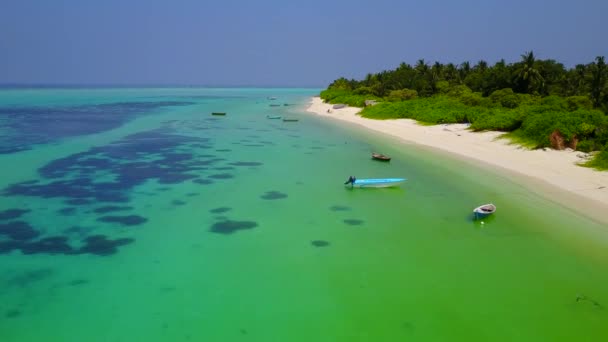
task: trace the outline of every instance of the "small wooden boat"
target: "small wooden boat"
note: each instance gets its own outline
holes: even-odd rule
[[[344,183],[347,186],[354,188],[377,188],[394,187],[400,185],[407,180],[404,178],[390,178],[368,179],[357,179],[351,176],[348,181]]]
[[[281,105],[279,104],[271,104],[268,106],[273,107],[278,107]]]
[[[491,204],[485,204],[478,207],[473,210],[473,212],[475,219],[481,219],[487,217],[495,212],[497,208],[496,207],[495,205],[490,203]]]
[[[372,159],[382,161],[390,161],[391,159],[391,157],[378,153],[373,152],[372,155]]]
[[[227,114],[224,112],[212,112],[211,114],[215,116],[224,116]]]
[[[282,117],[278,115],[267,115],[266,118],[271,119],[281,119]]]
[[[269,100],[276,100],[277,98],[278,97],[271,96],[266,98]]]
[[[298,119],[288,118],[284,118],[283,121],[286,122],[296,122],[300,120]]]

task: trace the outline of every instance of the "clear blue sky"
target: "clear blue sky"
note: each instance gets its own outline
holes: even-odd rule
[[[395,68],[400,62],[414,63],[420,57],[429,62],[475,62],[481,59],[493,63],[503,57],[508,62],[517,61],[522,53],[532,49],[539,58],[553,58],[569,67],[579,63],[589,63],[598,55],[608,56],[608,0],[498,0],[422,1],[396,0],[342,1],[214,0],[134,1],[124,0],[0,0],[0,83],[121,84],[188,84],[219,86],[324,86],[340,76],[360,79],[367,73]]]

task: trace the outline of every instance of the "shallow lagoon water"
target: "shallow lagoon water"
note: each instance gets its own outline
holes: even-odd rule
[[[2,166],[0,210],[0,336],[1,341],[134,341],[226,341],[239,340],[340,341],[449,340],[538,341],[605,340],[608,336],[608,263],[606,227],[540,196],[516,177],[482,166],[304,113],[303,108],[315,90],[299,89],[82,89],[0,90],[1,128],[13,149],[0,154]],[[91,115],[104,118],[109,107],[115,117],[102,125],[89,124],[48,134],[47,120],[27,122],[28,115],[11,115],[15,108],[35,108],[27,113],[78,113],[78,123]],[[342,184],[349,177],[405,177],[409,180],[399,189],[347,189]],[[495,202],[499,211],[484,223],[472,221],[471,209],[485,202]],[[393,156],[391,163],[375,162],[369,157],[373,150]],[[297,117],[298,123],[266,119],[267,114]],[[212,111],[228,112],[225,117],[211,117]]]

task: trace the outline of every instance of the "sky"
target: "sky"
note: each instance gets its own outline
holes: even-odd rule
[[[518,61],[523,53],[532,50],[539,59],[555,59],[568,67],[592,62],[596,56],[608,56],[608,25],[604,22],[608,7],[608,0],[462,0],[458,1],[360,0],[308,0],[304,1],[252,0],[175,0],[171,1],[149,0],[0,0],[0,84],[170,85],[316,87],[325,87],[339,77],[361,79],[367,74],[396,68],[401,62],[413,64],[420,58],[428,62],[454,63],[487,61],[492,64],[504,57],[508,63]]]

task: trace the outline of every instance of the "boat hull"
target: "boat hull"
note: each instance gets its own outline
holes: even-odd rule
[[[386,178],[382,179],[356,179],[354,183],[350,184],[350,183],[345,186],[356,188],[378,188],[395,187],[401,185],[407,179],[403,178]]]
[[[481,219],[486,218],[491,215],[495,213],[496,209],[496,206],[492,204],[486,204],[476,208],[473,210],[473,214],[475,219]]]
[[[387,162],[391,160],[391,157],[386,156],[381,154],[373,153],[372,155],[372,159],[379,161],[382,161]]]

